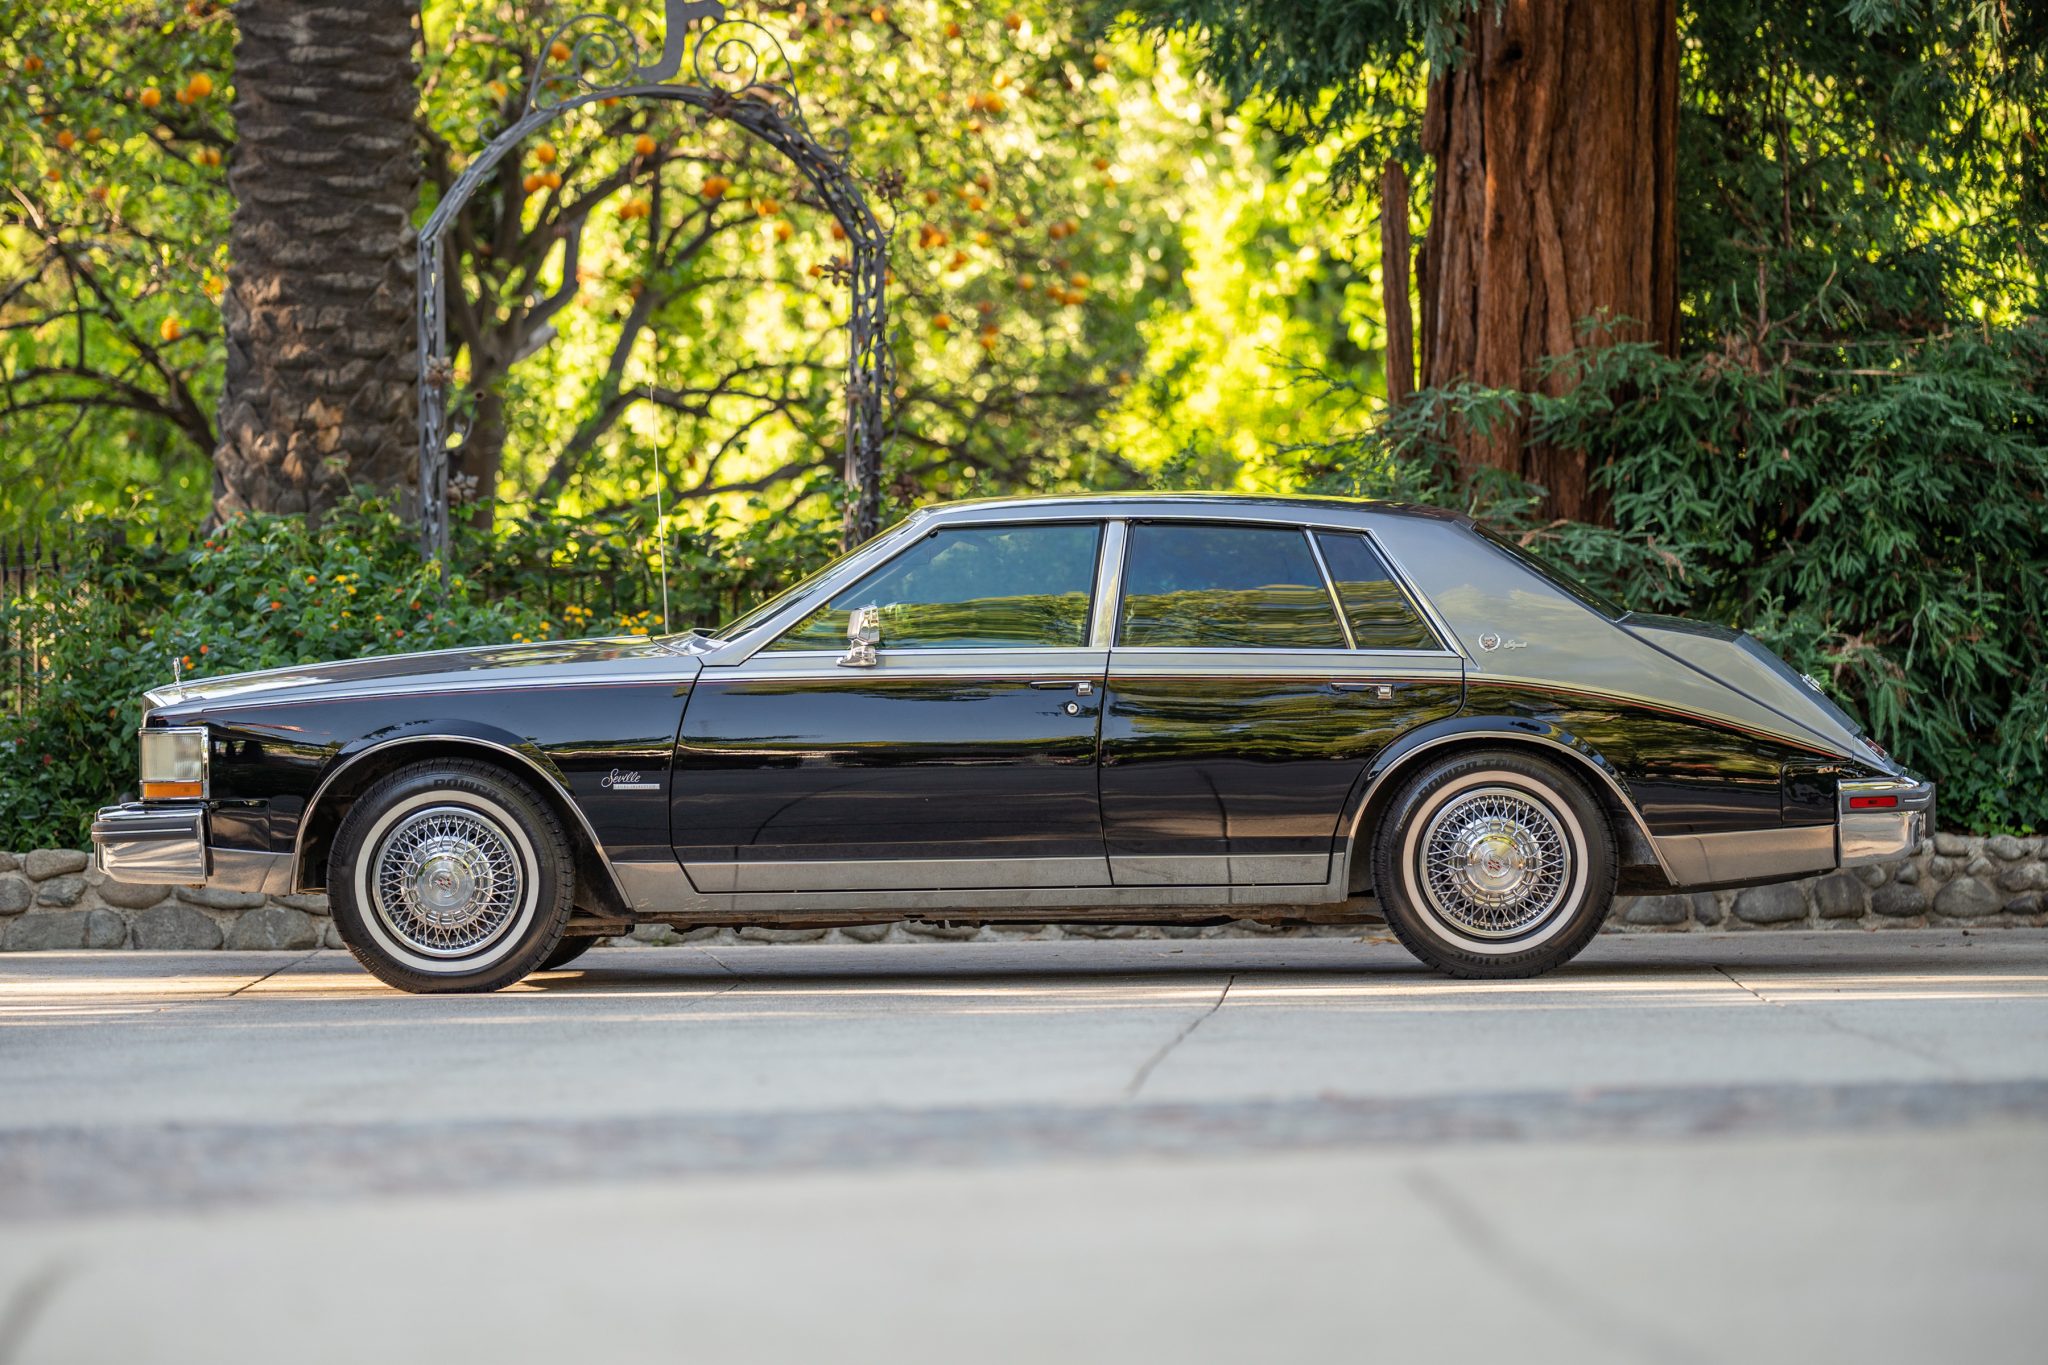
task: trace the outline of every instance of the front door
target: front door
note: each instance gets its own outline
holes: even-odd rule
[[[685,709],[672,778],[671,834],[679,858],[699,892],[962,889],[1109,884],[1094,768],[1107,649],[1090,638],[1102,527],[1091,520],[937,529],[813,612],[742,664],[702,671]],[[880,633],[871,667],[844,666],[850,613],[878,607]]]
[[[1340,816],[1368,761],[1403,730],[1455,713],[1463,701],[1462,659],[1441,646],[1362,534],[1270,525],[1150,522],[1130,526],[1116,637],[1110,659],[1100,782],[1108,853],[1116,885],[1305,885],[1327,881]]]

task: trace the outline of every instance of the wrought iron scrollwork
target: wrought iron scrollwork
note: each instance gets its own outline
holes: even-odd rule
[[[887,237],[860,182],[849,167],[844,129],[815,136],[805,115],[793,65],[777,37],[754,20],[729,18],[726,6],[713,0],[666,0],[664,44],[654,62],[643,62],[641,41],[628,25],[606,14],[580,13],[556,27],[536,55],[521,116],[490,143],[453,183],[418,236],[420,396],[420,489],[423,554],[446,563],[450,523],[448,394],[453,382],[444,309],[448,253],[444,238],[455,217],[500,162],[533,132],[569,110],[597,100],[635,97],[678,101],[735,124],[787,156],[844,229],[851,249],[842,276],[851,289],[844,472],[848,493],[843,539],[850,548],[879,531],[879,471],[894,389],[894,369],[886,338]],[[896,187],[884,182],[882,189],[893,203]]]

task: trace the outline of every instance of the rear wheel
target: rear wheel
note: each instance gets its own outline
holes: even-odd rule
[[[489,991],[514,983],[547,961],[561,941],[573,898],[573,864],[568,837],[548,806],[526,783],[489,763],[441,759],[407,766],[385,777],[357,799],[341,823],[330,857],[328,885],[335,923],[347,947],[368,970],[390,985],[412,992]]]
[[[1611,908],[1617,872],[1613,837],[1604,811],[1579,782],[1550,762],[1517,752],[1490,751],[1443,759],[1417,774],[1396,795],[1379,827],[1374,848],[1374,881],[1383,912],[1402,943],[1427,964],[1456,976],[1497,978],[1534,976],[1570,960],[1592,939]]]

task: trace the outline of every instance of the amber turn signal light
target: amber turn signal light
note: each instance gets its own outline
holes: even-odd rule
[[[143,799],[198,798],[204,796],[204,784],[196,781],[145,781],[140,785]]]

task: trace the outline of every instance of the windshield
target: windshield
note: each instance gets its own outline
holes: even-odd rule
[[[1582,604],[1610,620],[1617,620],[1627,612],[1621,604],[1596,591],[1505,537],[1475,522],[1475,527],[1484,538]]]

